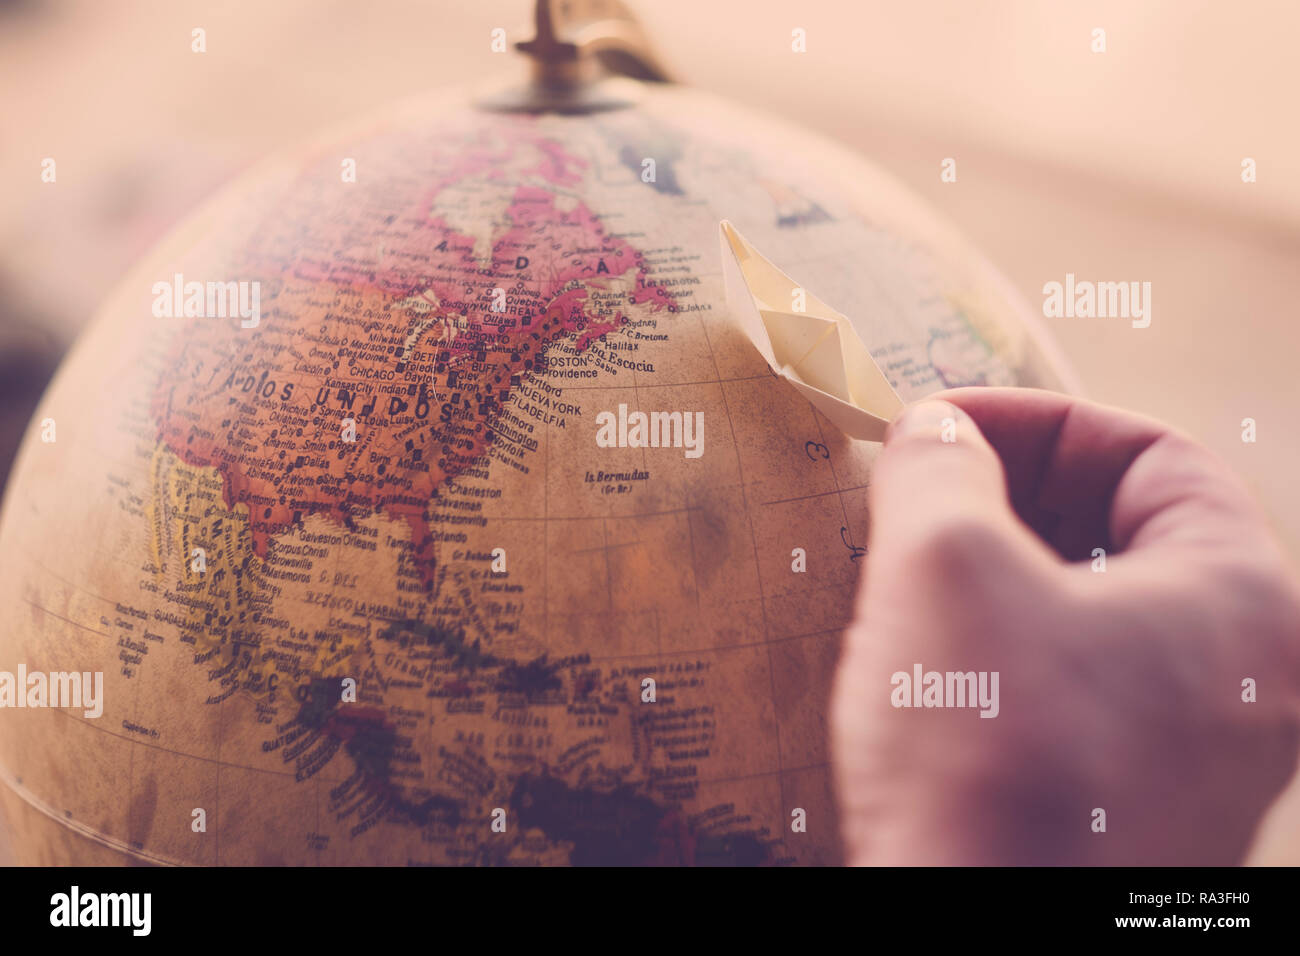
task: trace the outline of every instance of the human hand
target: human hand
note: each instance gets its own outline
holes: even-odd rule
[[[1187,437],[1136,414],[1037,390],[968,388],[948,391],[909,408],[895,421],[872,474],[870,542],[853,625],[846,634],[832,702],[832,750],[847,862],[857,864],[1239,864],[1262,814],[1293,773],[1300,739],[1300,587],[1248,493],[1222,462]],[[911,697],[910,679],[918,663],[924,672],[997,672],[996,716],[981,720],[979,708],[894,706]],[[1255,703],[1242,700],[1247,677],[1257,684]],[[950,705],[963,681],[944,682]],[[1097,808],[1105,811],[1105,832],[1094,830]]]

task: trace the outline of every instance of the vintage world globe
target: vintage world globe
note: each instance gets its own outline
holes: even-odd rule
[[[5,498],[0,539],[0,669],[14,675],[0,718],[0,821],[17,863],[354,864],[834,864],[839,842],[827,745],[827,694],[868,538],[867,490],[878,445],[847,439],[771,369],[727,314],[717,230],[724,217],[793,278],[848,316],[903,400],[959,383],[1060,386],[1063,373],[1005,281],[875,167],[814,135],[675,85],[645,84],[627,104],[572,112],[484,110],[458,94],[415,98],[257,170],[210,201],[124,279],[58,373],[31,424]],[[703,414],[702,450],[598,446],[596,416],[626,409]]]

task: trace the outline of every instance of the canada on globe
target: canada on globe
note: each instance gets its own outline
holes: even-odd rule
[[[718,227],[727,218],[775,264],[848,317],[904,401],[952,384],[1060,385],[1062,373],[1003,279],[873,166],[808,133],[674,85],[646,84],[632,103],[588,112],[489,111],[447,94],[412,99],[260,168],[210,201],[125,278],[59,372],[29,429],[6,496],[0,533],[0,668],[81,675],[95,706],[7,706],[0,729],[0,821],[19,864],[831,864],[840,859],[826,732],[827,695],[868,539],[867,489],[878,444],[849,440],[771,369],[727,314]],[[699,452],[597,441],[597,416],[621,408],[697,421]]]

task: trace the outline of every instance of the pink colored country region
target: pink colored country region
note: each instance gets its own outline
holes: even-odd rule
[[[163,376],[151,400],[161,443],[188,464],[220,472],[226,506],[247,505],[254,550],[265,557],[268,540],[315,513],[350,528],[357,517],[379,510],[408,524],[425,587],[432,587],[434,536],[425,515],[430,497],[440,485],[480,461],[498,439],[497,414],[525,378],[544,379],[548,348],[563,341],[573,353],[626,323],[628,308],[650,313],[675,310],[673,296],[650,281],[640,250],[606,230],[599,216],[575,195],[587,165],[529,125],[509,125],[468,149],[436,153],[421,181],[394,178],[399,193],[368,194],[375,209],[408,208],[410,213],[381,215],[365,203],[330,221],[327,234],[294,232],[338,174],[324,159],[300,176],[265,218],[239,268],[263,285],[264,320],[252,330],[230,322],[195,320],[174,338],[173,363],[191,374]],[[506,197],[492,216],[488,242],[454,228],[439,211],[443,191]],[[502,168],[526,163],[526,182],[512,186],[500,184]]]

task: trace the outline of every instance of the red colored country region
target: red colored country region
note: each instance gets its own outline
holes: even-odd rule
[[[300,177],[249,239],[234,269],[260,283],[262,317],[256,328],[244,329],[236,319],[193,317],[173,342],[171,360],[151,398],[161,442],[183,461],[221,473],[226,506],[247,505],[255,552],[266,558],[269,539],[315,513],[351,529],[357,517],[379,510],[409,524],[414,564],[425,587],[432,588],[434,525],[452,519],[429,506],[441,484],[479,466],[487,449],[503,439],[499,413],[522,375],[545,372],[547,347],[567,339],[578,352],[625,321],[625,307],[657,311],[674,308],[672,296],[649,281],[641,255],[572,194],[586,164],[566,154],[558,143],[514,126],[462,153],[432,154],[422,177],[393,173],[385,188],[371,188],[360,202],[348,203],[331,192],[337,169],[324,163]],[[455,229],[435,209],[443,190],[502,202],[484,212],[483,237]],[[500,182],[500,169],[523,153],[536,159],[513,185]],[[399,151],[393,169],[411,161]]]

